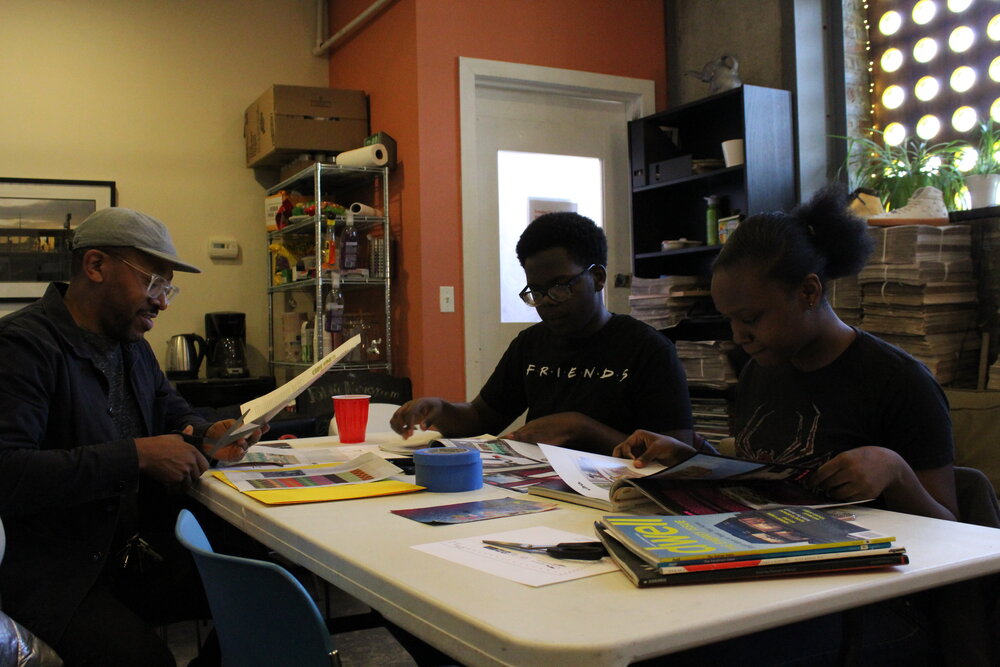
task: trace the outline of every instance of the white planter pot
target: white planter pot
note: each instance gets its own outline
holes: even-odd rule
[[[970,208],[974,209],[994,206],[998,205],[998,187],[1000,187],[1000,174],[971,174],[965,176],[965,183],[969,192],[971,203]]]

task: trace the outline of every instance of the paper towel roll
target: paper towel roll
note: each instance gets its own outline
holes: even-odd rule
[[[350,212],[356,215],[367,216],[381,216],[382,214],[381,210],[372,207],[359,202],[356,202],[351,204],[349,208]]]
[[[336,163],[345,166],[368,167],[380,167],[386,165],[388,161],[388,152],[383,144],[373,144],[364,147],[340,153],[336,157]]]

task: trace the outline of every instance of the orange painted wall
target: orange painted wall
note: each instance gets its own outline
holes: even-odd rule
[[[666,63],[661,0],[488,0],[398,0],[330,55],[330,86],[365,89],[370,95],[372,131],[385,130],[398,141],[400,166],[392,176],[390,212],[397,241],[397,281],[394,287],[394,332],[395,374],[412,377],[415,395],[437,395],[453,400],[464,399],[464,358],[458,57],[463,56],[655,80],[658,110],[665,106]],[[354,16],[368,3],[339,0],[330,4],[333,32]],[[438,288],[442,285],[456,286],[456,313],[438,313]]]

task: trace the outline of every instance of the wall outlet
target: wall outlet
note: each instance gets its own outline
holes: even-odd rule
[[[454,286],[441,286],[439,290],[440,312],[444,313],[449,312],[455,312],[455,303]]]

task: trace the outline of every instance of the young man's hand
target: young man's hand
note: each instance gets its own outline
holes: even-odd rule
[[[443,399],[431,397],[426,397],[409,401],[399,408],[393,415],[390,421],[391,428],[405,439],[409,438],[418,427],[424,431],[433,429],[440,430],[436,428],[436,424],[442,413],[444,405]]]
[[[568,445],[573,441],[579,429],[575,416],[580,413],[565,412],[544,416],[528,422],[519,428],[503,436],[504,438],[529,443],[541,443],[560,446]]]
[[[675,438],[644,430],[637,430],[623,442],[616,446],[612,456],[635,459],[635,467],[640,468],[650,463],[655,462],[668,466],[677,464],[693,456],[697,451],[694,447]]]

